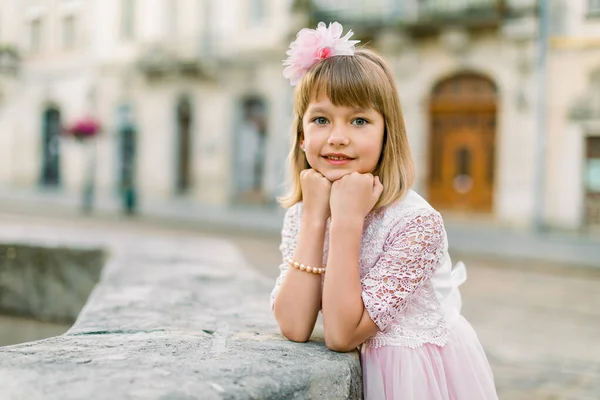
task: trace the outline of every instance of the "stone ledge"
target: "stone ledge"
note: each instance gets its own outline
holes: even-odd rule
[[[250,269],[237,249],[226,241],[169,236],[164,238],[91,231],[50,232],[48,228],[19,231],[3,225],[0,229],[0,241],[71,246],[99,246],[109,249],[111,255],[102,272],[101,278],[73,326],[65,335],[35,342],[0,348],[0,380],[2,384],[1,399],[112,399],[116,398],[163,399],[360,399],[362,390],[359,358],[357,352],[342,354],[328,351],[319,337],[306,344],[291,343],[282,337],[270,312],[268,297],[273,283]]]

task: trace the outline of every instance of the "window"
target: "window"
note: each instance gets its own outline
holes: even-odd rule
[[[63,18],[62,37],[63,47],[66,49],[71,49],[75,47],[76,30],[75,21],[75,16],[68,16]]]
[[[549,31],[551,35],[555,35],[557,36],[566,34],[565,25],[566,19],[568,15],[569,11],[565,3],[565,0],[553,0],[550,5],[549,10]]]
[[[600,227],[600,137],[591,136],[586,138],[586,149],[585,180],[585,221],[588,226]]]
[[[250,6],[249,14],[250,18],[250,25],[257,25],[263,22],[265,18],[266,14],[266,7],[265,0],[252,0],[249,2]]]
[[[177,35],[178,8],[178,0],[170,0],[168,1],[167,24],[167,33],[173,36]]]
[[[469,149],[464,147],[457,151],[456,157],[457,165],[457,170],[459,175],[470,175],[471,171],[470,165],[471,163],[471,155]]]
[[[132,39],[134,35],[134,16],[135,0],[122,0],[121,21],[121,35],[123,39]]]
[[[592,15],[596,16],[600,16],[600,0],[589,0],[589,14]]]
[[[36,53],[40,52],[41,48],[41,38],[42,22],[40,18],[30,21],[30,49],[32,53]]]

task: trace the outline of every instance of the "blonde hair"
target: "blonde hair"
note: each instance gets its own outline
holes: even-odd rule
[[[309,69],[295,90],[294,97],[294,119],[292,127],[291,149],[288,158],[291,177],[291,182],[288,193],[279,199],[282,205],[287,208],[303,200],[300,182],[300,174],[302,170],[310,168],[305,155],[300,148],[300,142],[303,136],[302,119],[310,103],[324,93],[334,105],[358,108],[373,108],[383,116],[385,124],[382,152],[378,164],[373,173],[380,178],[383,185],[383,192],[375,206],[377,208],[388,205],[403,197],[413,184],[414,178],[414,165],[407,138],[399,97],[393,76],[386,62],[378,55],[368,49],[357,49],[353,56],[334,56],[318,62]]]

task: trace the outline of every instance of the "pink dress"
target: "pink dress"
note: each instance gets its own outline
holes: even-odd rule
[[[474,330],[461,314],[461,298],[458,287],[466,278],[465,266],[460,262],[453,270],[448,251],[447,237],[440,214],[414,191],[410,191],[402,200],[368,215],[365,221],[360,251],[360,271],[363,302],[369,314],[380,330],[360,346],[363,375],[364,398],[368,400],[399,399],[440,400],[482,400],[497,399],[493,375],[484,351]],[[284,220],[281,249],[283,257],[293,257],[302,211],[302,204],[298,203],[287,210]],[[271,296],[272,304],[287,272],[287,263],[281,263],[280,272]],[[327,259],[328,229],[325,240],[324,265]]]

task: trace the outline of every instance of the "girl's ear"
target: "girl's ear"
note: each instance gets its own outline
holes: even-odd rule
[[[304,142],[304,138],[302,135],[299,140],[299,145],[301,150],[304,151],[305,151]]]

